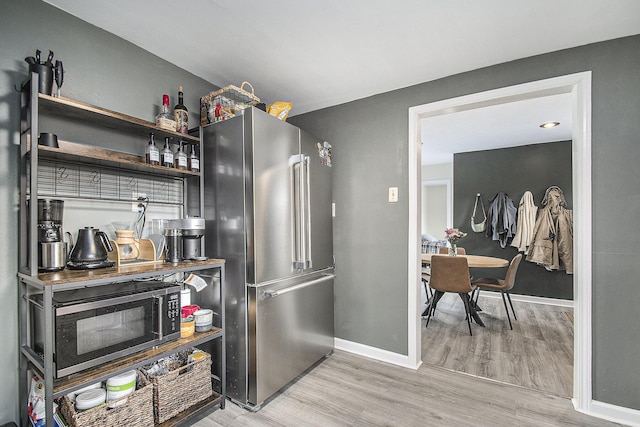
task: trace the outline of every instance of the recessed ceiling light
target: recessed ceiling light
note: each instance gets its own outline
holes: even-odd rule
[[[546,129],[557,127],[560,123],[558,122],[547,122],[542,124],[541,123],[540,127]]]

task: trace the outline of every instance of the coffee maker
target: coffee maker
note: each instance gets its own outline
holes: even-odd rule
[[[62,236],[63,200],[47,199],[38,199],[38,259],[38,269],[43,272],[52,271],[58,271],[64,269],[67,261],[67,243],[63,241]]]
[[[205,222],[204,218],[196,218],[192,217],[178,220],[175,228],[181,230],[182,242],[183,249],[182,252],[182,258],[186,260],[205,260],[208,258],[203,255],[201,248],[201,239],[205,232]]]

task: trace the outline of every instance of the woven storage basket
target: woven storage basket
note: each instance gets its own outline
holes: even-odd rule
[[[151,378],[153,385],[153,404],[156,423],[162,423],[212,395],[211,368],[211,356],[207,353],[205,358],[182,366],[163,375]],[[186,356],[190,351],[182,353]]]
[[[238,111],[250,106],[254,106],[260,103],[260,99],[254,95],[254,91],[253,87],[250,83],[245,81],[239,87],[232,85],[227,86],[202,97],[200,102],[201,108],[201,126],[234,117]],[[250,92],[244,89],[246,85],[250,88]]]
[[[145,427],[152,426],[154,421],[153,398],[153,387],[151,383],[141,371],[137,370],[137,377],[136,390],[127,396],[110,402],[115,402],[126,399],[126,403],[120,404],[114,408],[110,408],[105,404],[89,409],[80,411],[76,411],[75,406],[65,394],[59,401],[59,408],[68,425],[74,427],[125,427]]]

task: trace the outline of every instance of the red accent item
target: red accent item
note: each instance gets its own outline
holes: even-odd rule
[[[181,313],[182,319],[191,315],[196,311],[200,310],[200,307],[197,305],[187,305],[183,307],[182,306]]]
[[[167,94],[163,94],[163,105],[169,105],[169,95]]]

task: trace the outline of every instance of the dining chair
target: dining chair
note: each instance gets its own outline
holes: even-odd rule
[[[456,250],[456,254],[462,255],[466,255],[466,251],[465,248],[461,247],[457,247]],[[440,247],[438,251],[439,254],[448,254],[449,248],[447,247]]]
[[[472,284],[476,286],[475,297],[475,301],[476,305],[479,296],[480,290],[485,289],[499,291],[500,290],[511,331],[513,328],[509,312],[506,301],[507,298],[515,321],[517,319],[510,296],[510,290],[514,287],[517,271],[523,255],[519,253],[511,261],[505,277],[504,279],[486,278],[481,278],[473,281]]]
[[[471,323],[472,316],[478,316],[473,309],[470,299],[470,294],[474,291],[475,286],[471,284],[467,259],[463,257],[455,257],[444,255],[435,255],[431,257],[431,274],[429,282],[429,287],[433,289],[435,293],[430,303],[425,327],[428,327],[431,316],[435,310],[437,303],[446,292],[456,293],[460,296],[464,303],[467,322],[470,334],[472,336]]]

